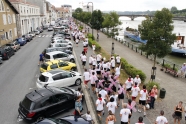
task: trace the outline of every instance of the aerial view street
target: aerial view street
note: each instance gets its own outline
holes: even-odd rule
[[[67,1],[53,0],[0,0],[0,74],[0,124],[155,124],[182,124],[186,123],[186,100],[185,96],[186,70],[186,10],[184,5],[180,4],[181,0],[177,2],[165,0],[164,2],[159,0],[150,2],[145,0],[133,1],[125,1],[119,0],[116,2],[109,0],[95,1],[81,1],[71,0]]]

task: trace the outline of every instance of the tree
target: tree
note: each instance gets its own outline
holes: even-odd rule
[[[178,8],[174,6],[170,8],[172,9],[169,11],[173,12],[178,11],[177,9]]]
[[[142,21],[142,23],[143,24],[139,25],[139,30],[142,39],[147,40],[147,42],[146,44],[142,44],[140,48],[141,48],[141,50],[145,51],[147,55],[153,55],[154,57],[154,62],[153,67],[155,67],[156,59],[157,57],[161,58],[165,56],[169,53],[171,52],[171,45],[174,41],[176,39],[176,35],[172,33],[172,32],[174,28],[172,19],[173,15],[171,13],[167,8],[164,8],[160,11],[156,11],[155,16],[152,21],[148,17],[146,20]],[[155,72],[153,70],[153,76]]]
[[[76,8],[75,11],[75,13],[82,13],[83,12],[82,8]]]
[[[102,29],[102,23],[104,20],[104,19],[100,10],[94,10],[92,14],[92,17],[90,22],[91,26],[91,28],[98,30],[100,30],[101,27]]]

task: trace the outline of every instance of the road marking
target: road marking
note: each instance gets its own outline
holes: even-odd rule
[[[48,37],[48,35],[45,36]]]
[[[37,36],[40,37],[41,37],[41,35]]]
[[[44,37],[45,37],[45,35],[41,36]]]

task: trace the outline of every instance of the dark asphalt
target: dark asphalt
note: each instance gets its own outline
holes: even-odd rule
[[[17,122],[18,110],[19,102],[24,98],[25,94],[26,94],[31,91],[30,88],[35,88],[36,86],[35,82],[40,73],[39,70],[38,63],[39,59],[39,55],[49,44],[51,38],[49,37],[40,37],[36,36],[31,42],[29,42],[19,50],[8,60],[4,61],[4,63],[0,65],[0,116],[0,124],[26,124],[26,122],[22,121],[21,122]],[[67,111],[55,117],[61,117],[67,115],[72,115],[73,111],[73,109],[68,111]],[[49,32],[45,31],[40,35],[52,35],[52,32]],[[76,89],[78,88],[76,87],[71,87]],[[86,112],[86,105],[84,108]]]

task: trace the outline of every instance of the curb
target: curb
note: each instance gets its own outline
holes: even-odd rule
[[[94,120],[95,124],[100,124],[97,122],[99,122],[96,115],[96,112],[94,108],[94,104],[91,99],[91,97],[87,90],[86,91],[85,85],[84,87],[82,82],[81,85],[81,86],[83,90],[83,93],[84,95],[87,108],[88,111],[89,109],[92,119]],[[76,61],[76,65],[78,65],[77,68],[78,71],[81,75],[82,73],[80,69],[80,65],[77,59],[77,57],[74,51],[74,50],[73,48],[73,53]]]

